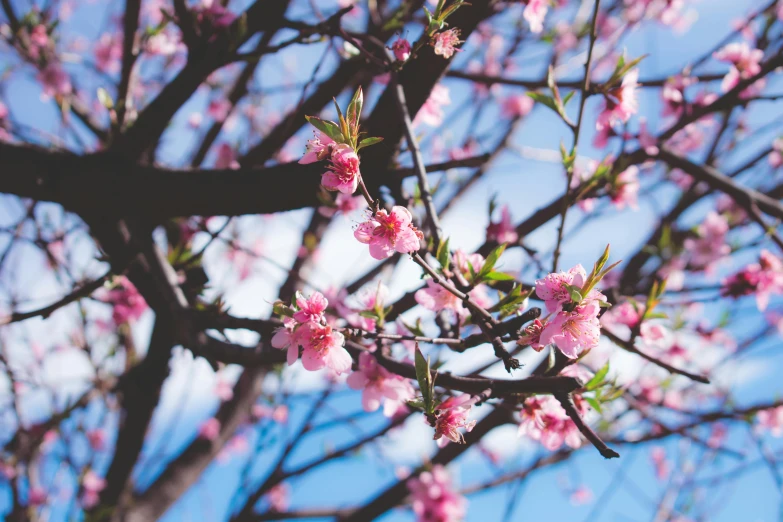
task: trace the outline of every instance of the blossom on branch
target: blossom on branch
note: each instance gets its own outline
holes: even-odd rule
[[[370,216],[368,220],[360,224],[354,232],[355,238],[362,243],[369,245],[370,254],[374,259],[382,260],[391,256],[396,252],[401,253],[411,253],[419,250],[423,235],[412,223],[412,216],[406,207],[394,206],[390,213],[382,208]]]

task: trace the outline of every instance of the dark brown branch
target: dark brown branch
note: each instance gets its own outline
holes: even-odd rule
[[[709,378],[705,376],[688,372],[684,370],[675,367],[648,354],[640,350],[630,343],[622,339],[605,329],[602,329],[602,333],[614,343],[627,351],[637,354],[646,360],[660,367],[665,369],[671,373],[681,375],[687,377],[692,380],[705,384],[710,384]]]
[[[620,456],[617,452],[608,447],[592,429],[586,425],[576,408],[569,394],[560,392],[553,394],[560,403],[563,408],[585,438],[592,443],[602,456],[607,459],[616,458]]]

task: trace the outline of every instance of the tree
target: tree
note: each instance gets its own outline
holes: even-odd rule
[[[531,510],[520,489],[548,470],[588,463],[592,475],[563,486],[575,504],[588,502],[602,474],[613,474],[587,520],[607,518],[618,485],[632,492],[650,464],[662,485],[635,512],[658,520],[712,520],[725,499],[698,492],[740,482],[759,464],[779,492],[783,407],[777,382],[753,388],[752,401],[741,378],[749,363],[774,368],[783,289],[780,108],[783,2],[746,2],[742,19],[732,21],[735,3],[700,26],[693,6],[670,0],[362,2],[210,1],[43,2],[1,1],[0,190],[4,195],[0,273],[2,281],[3,450],[0,458],[7,520],[88,520],[92,521],[332,519],[347,522],[374,520],[403,505],[420,521],[509,520]],[[648,45],[642,37],[682,34],[676,53]],[[511,459],[503,428],[517,425],[523,451]],[[741,515],[772,516],[774,500],[767,496]],[[468,511],[467,500],[489,494],[506,503]],[[456,468],[472,455],[483,460],[457,483]],[[625,468],[638,446],[651,456],[643,467]],[[384,448],[395,442],[411,450],[393,459]],[[557,519],[564,508],[548,502],[545,512]],[[343,476],[336,465],[358,461]]]

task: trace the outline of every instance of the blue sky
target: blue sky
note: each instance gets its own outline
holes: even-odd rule
[[[567,462],[537,473],[518,490],[513,486],[471,496],[467,520],[477,522],[501,520],[509,498],[517,497],[511,520],[653,521],[654,509],[667,484],[658,482],[649,463],[648,446],[619,448],[623,458],[606,462],[589,447]],[[339,459],[290,484],[295,492],[292,508],[356,505],[357,499],[370,499],[394,480],[395,467],[413,464],[435,450],[423,421],[416,415],[405,429],[378,448],[367,449],[349,459]],[[488,200],[497,193],[499,203],[509,203],[516,221],[562,194],[565,179],[559,165],[504,152],[484,179],[445,217],[443,224],[453,246],[471,249],[483,241]],[[648,26],[634,32],[622,43],[629,56],[650,55],[641,65],[641,78],[660,77],[679,70],[687,60],[706,52],[730,30],[730,22],[760,4],[752,1],[717,0],[693,3],[700,16],[688,33],[675,35],[667,28]],[[186,355],[177,355],[174,375],[165,387],[163,404],[156,413],[146,455],[163,443],[169,457],[190,440],[198,423],[212,413],[218,404],[209,394],[214,377],[203,361],[193,361]],[[610,212],[567,241],[561,266],[592,263],[610,241],[614,260],[632,253],[647,236],[651,222],[676,194],[670,187],[657,191],[652,202],[644,201],[638,211]],[[701,493],[722,509],[703,518],[714,522],[778,520],[781,496],[767,466],[752,467],[729,486],[705,486]],[[215,463],[165,517],[165,521],[225,519],[244,458],[236,456],[227,463]],[[260,261],[252,278],[240,285],[227,270],[219,252],[211,252],[206,265],[213,280],[224,282],[231,308],[237,315],[264,316],[285,274],[269,262]],[[321,289],[343,283],[372,264],[365,247],[353,241],[350,227],[357,218],[339,218],[324,239],[319,268],[308,279]],[[768,348],[760,348],[744,358],[745,366],[733,369],[736,379],[727,381],[733,388],[735,402],[742,405],[765,401],[783,392],[774,369],[781,364],[778,339],[771,339]],[[283,266],[293,259],[309,209],[265,219],[253,216],[238,220],[248,244],[263,240],[265,255]],[[40,91],[28,73],[7,81],[0,94],[19,121],[58,134],[57,112],[39,99]],[[293,47],[264,61],[254,78],[263,87],[306,81],[323,52],[323,45]],[[165,137],[159,160],[174,165],[183,165],[200,138],[184,124],[192,112],[203,112],[208,93],[200,92],[180,110]],[[556,150],[561,140],[570,141],[570,131],[545,109],[537,108],[513,138],[514,147]],[[515,438],[515,427],[506,427],[489,437],[504,455],[499,467],[506,471],[523,467],[541,453],[537,446]],[[95,2],[79,8],[62,30],[73,30],[92,42],[103,31],[115,3]],[[263,428],[261,455],[254,455],[254,476],[262,477],[271,456],[305,413],[307,401],[297,400],[289,425]],[[30,268],[41,261],[38,252],[18,253],[18,263],[30,266],[13,274],[29,281],[29,298],[46,303],[59,290],[55,282]],[[348,445],[357,433],[340,428],[313,436],[292,458],[293,466],[321,456],[326,449]],[[463,488],[486,480],[498,472],[473,450],[450,467]],[[299,100],[298,88],[254,101],[266,116],[273,116]],[[590,512],[597,505],[573,506],[567,491],[584,483],[598,499],[609,489],[614,492],[599,512]],[[418,269],[404,261],[390,281],[395,296],[418,285]],[[322,418],[360,410],[357,393],[342,393],[322,412]],[[471,116],[466,113],[438,132],[451,145],[460,143]],[[657,90],[643,91],[640,112],[648,117],[652,129],[659,128]],[[703,452],[680,440],[663,443],[670,455],[687,454],[685,461],[699,462]],[[750,125],[761,125],[780,117],[780,102],[749,112]],[[529,246],[546,250],[554,243],[554,221],[527,238]],[[472,95],[468,82],[447,78],[454,110]],[[744,427],[732,431],[727,446],[758,456]],[[697,477],[711,477],[741,464],[730,456],[720,456]],[[241,123],[220,137],[245,151],[248,132]],[[504,269],[536,277],[517,252],[504,257]],[[473,131],[497,135],[499,113],[490,109]],[[530,60],[512,74],[519,78],[539,78],[542,74],[540,63]],[[88,247],[77,247],[85,273],[101,273]],[[753,141],[734,161],[768,145],[774,134],[752,135]],[[14,219],[20,210],[4,197],[0,212],[3,226]],[[141,347],[146,343],[152,319],[149,313],[134,331]],[[382,425],[379,414],[362,419],[357,429],[366,434]],[[79,85],[90,91],[106,85],[101,77],[79,76]],[[591,146],[591,133],[585,134],[580,153],[598,160],[603,156]],[[304,128],[286,150],[297,156],[310,130]],[[307,2],[295,2],[288,16],[294,19],[307,15]],[[704,317],[713,321],[726,304],[707,304]],[[464,69],[474,52],[469,48],[456,59],[454,69]],[[63,372],[78,375],[83,363],[68,358]],[[408,510],[389,512],[383,520],[412,520]],[[305,386],[317,385],[311,377],[296,371],[290,378]],[[753,303],[744,301],[730,307],[732,312],[752,313]],[[62,327],[34,333],[50,340],[63,333]],[[562,78],[578,78],[582,69],[578,62]],[[705,209],[700,206],[685,218],[698,222]],[[381,91],[377,84],[368,93],[368,107]],[[596,99],[587,103],[588,116],[598,114]],[[235,339],[252,343],[253,335],[240,331]],[[332,1],[319,3],[326,13],[337,7]],[[321,70],[325,78],[334,62],[332,56]],[[99,412],[88,412],[87,422],[98,422]],[[174,418],[178,422],[172,436],[167,429]],[[742,326],[735,333],[741,337],[752,329]],[[707,70],[723,71],[722,65],[711,63]],[[149,481],[153,471],[145,470],[141,483]],[[45,409],[34,403],[38,415],[45,416]],[[0,69],[10,63],[0,54]],[[625,478],[613,482],[620,469]],[[40,328],[40,322],[32,321],[30,329]],[[108,464],[105,458],[98,457],[99,466]],[[582,215],[574,211],[571,224]],[[160,66],[152,61],[144,67]]]

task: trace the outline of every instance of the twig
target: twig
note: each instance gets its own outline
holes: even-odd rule
[[[622,339],[604,328],[601,333],[610,339],[614,343],[625,350],[636,354],[650,362],[660,367],[665,369],[671,373],[682,375],[692,380],[706,384],[710,384],[710,380],[705,376],[688,372],[684,370],[675,367],[656,358],[641,351],[629,342]]]
[[[588,426],[584,422],[572,401],[570,395],[566,393],[556,392],[554,395],[579,430],[596,448],[603,457],[607,459],[616,458],[620,456],[617,452],[608,447],[594,431]]]

